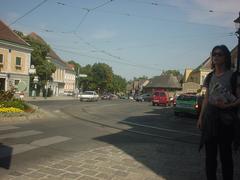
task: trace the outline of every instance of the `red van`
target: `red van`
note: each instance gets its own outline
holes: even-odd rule
[[[158,105],[158,106],[161,105],[168,106],[166,105],[171,105],[171,102],[170,101],[168,92],[163,90],[159,90],[161,91],[155,91],[153,94],[152,100],[152,104],[153,106]]]

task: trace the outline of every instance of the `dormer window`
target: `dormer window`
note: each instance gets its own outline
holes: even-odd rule
[[[21,57],[16,57],[16,69],[21,69]]]

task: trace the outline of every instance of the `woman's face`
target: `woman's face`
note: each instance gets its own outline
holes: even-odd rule
[[[215,49],[212,54],[212,60],[214,65],[221,66],[225,64],[226,56],[225,58],[224,52],[220,49]]]

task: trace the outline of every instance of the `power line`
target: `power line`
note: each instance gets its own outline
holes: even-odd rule
[[[172,8],[182,9],[187,10],[194,10],[206,12],[211,13],[222,13],[231,14],[235,14],[234,12],[226,11],[220,11],[211,9],[199,8],[191,8],[183,7],[185,6],[180,7],[176,5],[173,5],[164,3],[157,1],[152,1],[148,2],[150,1],[138,0],[127,0],[132,2],[135,3],[147,4],[150,5],[154,6],[158,7],[157,6],[161,7],[164,6]]]
[[[67,32],[63,32],[66,33],[70,33],[74,32],[73,33],[77,32],[77,31],[79,28],[83,23],[86,19],[89,13],[97,9],[107,5],[108,4],[114,1],[112,0],[110,0],[93,8],[81,8],[81,9],[86,11],[85,13],[76,27],[73,31]],[[67,4],[59,2],[55,2],[58,4],[63,6],[67,6]]]
[[[132,13],[126,12],[121,12],[113,11],[99,10],[96,12],[104,13],[113,14],[130,17],[134,17],[138,18],[149,19],[157,21],[163,21],[176,23],[191,24],[204,25],[216,27],[226,28],[226,27],[218,25],[209,24],[203,23],[193,22],[177,20],[173,19],[169,19],[160,17],[152,16],[147,16],[135,14],[131,12]],[[157,6],[165,6],[172,7],[180,9],[191,10],[195,10],[192,8],[181,8],[178,6],[161,3],[157,3]],[[215,13],[225,13],[221,11],[210,10],[204,9],[196,9],[195,7],[196,10],[208,12]],[[66,4],[63,5],[71,8],[78,9],[80,8]],[[90,8],[81,8],[79,9],[84,10],[88,9]],[[146,3],[150,3],[151,2],[147,2],[143,1]],[[233,13],[231,12],[224,12],[227,13]],[[130,0],[133,1],[137,1],[135,0]]]
[[[23,18],[28,15],[41,6],[49,0],[44,0],[38,4],[28,11],[18,18],[9,24],[8,26],[10,26],[14,24]],[[2,28],[0,31],[4,30],[6,28]]]
[[[52,48],[54,49],[69,53],[74,54],[78,54],[78,55],[94,59],[113,62],[120,64],[122,64],[130,66],[137,68],[145,69],[149,69],[157,71],[161,71],[165,69],[161,69],[152,67],[145,65],[132,64],[132,63],[125,62],[118,60],[108,59],[100,57],[96,57],[84,54],[74,51],[72,51],[60,48]]]
[[[92,11],[104,6],[114,1],[112,0],[110,0],[106,2],[97,6],[94,8],[90,9],[90,11]]]
[[[74,31],[72,32],[76,32],[84,21],[87,17],[90,11],[88,9],[85,14],[83,16],[81,20],[77,26],[76,27]]]

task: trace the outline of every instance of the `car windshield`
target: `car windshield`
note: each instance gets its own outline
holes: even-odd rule
[[[195,96],[184,95],[180,95],[177,99],[178,100],[191,101],[195,101],[197,97]]]
[[[94,94],[94,93],[90,91],[87,91],[82,94],[90,95]]]
[[[164,97],[165,95],[165,93],[163,92],[155,92],[154,95],[157,96]]]

